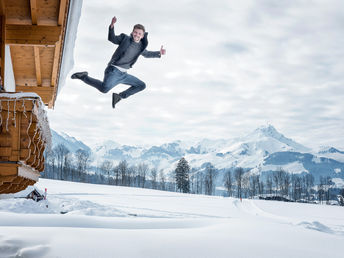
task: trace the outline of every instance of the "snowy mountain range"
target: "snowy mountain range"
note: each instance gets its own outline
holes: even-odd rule
[[[62,132],[60,134],[53,130],[51,130],[52,136],[52,148],[55,148],[57,145],[62,144],[67,148],[70,150],[68,151],[75,153],[78,149],[82,149],[86,151],[90,151],[91,153],[91,148],[86,145],[82,142],[77,140],[77,139],[66,134]]]
[[[235,168],[239,166],[254,173],[262,173],[277,170],[281,168],[291,173],[311,173],[315,176],[316,180],[321,176],[330,176],[337,179],[344,184],[344,152],[331,147],[323,148],[319,151],[314,151],[309,148],[298,143],[280,133],[271,125],[266,126],[262,126],[245,136],[233,139],[222,139],[214,140],[206,139],[196,142],[188,142],[176,141],[157,146],[146,147],[122,145],[110,140],[97,145],[92,149],[74,138],[63,133],[59,134],[53,131],[53,148],[62,142],[72,153],[80,148],[92,152],[96,165],[107,159],[118,163],[120,160],[125,160],[130,164],[137,164],[143,161],[150,166],[162,169],[166,172],[172,171],[181,157],[185,157],[190,164],[191,168],[200,169],[204,168],[207,164],[212,163],[218,170]]]

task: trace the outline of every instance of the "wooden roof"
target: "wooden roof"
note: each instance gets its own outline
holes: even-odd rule
[[[0,0],[1,32],[1,67],[4,68],[5,44],[10,46],[11,56],[16,87],[16,92],[34,92],[41,96],[43,102],[51,108],[53,108],[56,98],[63,48],[64,39],[66,28],[70,0]],[[4,69],[1,69],[1,75],[4,79]]]

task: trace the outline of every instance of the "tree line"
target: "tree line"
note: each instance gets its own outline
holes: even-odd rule
[[[332,187],[334,184],[329,176],[326,177],[320,176],[317,186],[313,174],[291,174],[281,168],[276,171],[263,174],[259,171],[258,173],[252,173],[245,171],[241,166],[234,169],[225,171],[222,180],[216,181],[219,174],[212,164],[208,164],[203,171],[192,171],[189,166],[186,160],[182,157],[177,166],[175,175],[177,184],[177,189],[181,192],[212,195],[215,193],[215,186],[222,183],[225,190],[222,194],[226,196],[240,198],[252,198],[259,197],[263,198],[275,196],[283,200],[305,202],[313,202],[317,200],[322,203],[326,202],[328,203],[331,199],[335,199],[336,195]],[[344,193],[344,188],[341,192]]]
[[[277,196],[293,201],[311,202],[317,200],[320,202],[328,202],[335,197],[335,193],[331,193],[333,184],[330,177],[320,177],[316,186],[314,176],[310,174],[291,174],[281,168],[276,171],[262,174],[261,172],[253,173],[245,171],[244,168],[238,167],[234,169],[229,169],[220,173],[211,163],[207,163],[202,169],[196,169],[190,167],[187,161],[183,156],[179,161],[175,169],[166,174],[155,167],[151,168],[143,162],[137,165],[129,165],[127,161],[123,160],[116,164],[110,160],[105,160],[97,166],[91,169],[90,165],[92,161],[90,152],[80,149],[72,154],[64,145],[60,144],[49,153],[46,154],[46,167],[42,176],[46,178],[82,182],[123,186],[147,188],[170,191],[177,191],[185,193],[212,195],[219,194],[231,197],[246,198]]]
[[[319,184],[315,185],[315,177],[311,174],[291,174],[281,168],[276,171],[270,172],[263,175],[260,172],[256,174],[252,173],[245,173],[243,168],[237,168],[232,171],[228,170],[225,174],[224,179],[224,184],[228,196],[234,196],[238,198],[270,197],[273,196],[283,197],[284,200],[305,202],[312,202],[316,200],[322,202],[326,201],[327,202],[334,198],[334,193],[331,193],[332,187],[334,185],[330,177],[324,177],[320,176],[319,180]]]
[[[129,165],[125,159],[117,164],[110,160],[105,160],[96,166],[91,167],[92,158],[90,152],[80,149],[73,153],[72,153],[62,144],[60,144],[44,155],[46,160],[44,173],[42,175],[43,178],[47,178],[61,180],[100,184],[105,184],[121,186],[138,187],[174,191],[175,187],[175,183],[168,180],[162,170],[158,170],[157,168],[150,168],[147,164],[143,163],[136,165]]]

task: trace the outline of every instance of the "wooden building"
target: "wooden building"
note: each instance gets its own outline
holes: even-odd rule
[[[0,72],[3,89],[0,95],[0,193],[12,193],[20,191],[33,184],[37,181],[40,174],[44,169],[44,150],[49,146],[51,139],[49,124],[44,107],[53,108],[55,104],[61,77],[61,72],[64,56],[68,28],[73,10],[73,0],[0,0]]]

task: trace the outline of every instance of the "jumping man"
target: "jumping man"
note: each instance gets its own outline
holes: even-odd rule
[[[112,107],[115,108],[116,103],[140,91],[144,90],[146,86],[144,82],[134,76],[127,73],[127,70],[131,68],[135,63],[140,55],[142,55],[147,58],[159,58],[167,53],[166,52],[162,45],[160,51],[150,51],[146,50],[148,43],[147,37],[148,33],[145,30],[144,26],[140,24],[135,25],[130,36],[123,33],[116,36],[114,32],[114,25],[117,21],[117,17],[113,17],[109,27],[108,40],[117,45],[119,45],[117,48],[104,72],[104,77],[103,81],[98,80],[88,76],[88,72],[79,72],[75,73],[70,77],[73,79],[79,79],[87,84],[92,86],[105,94],[120,83],[131,86],[128,89],[118,94],[114,93],[112,95]]]

